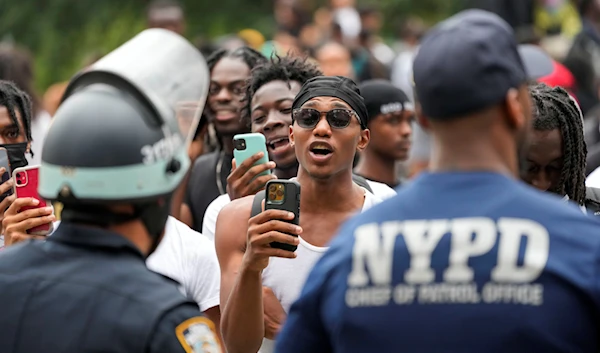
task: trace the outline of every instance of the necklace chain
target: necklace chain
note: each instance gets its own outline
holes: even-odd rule
[[[221,179],[222,173],[222,169],[225,155],[223,151],[221,151],[220,154],[216,167],[216,181],[217,185],[220,195],[222,195],[226,193],[226,189],[224,187]]]

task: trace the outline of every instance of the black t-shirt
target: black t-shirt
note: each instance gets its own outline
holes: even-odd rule
[[[184,202],[190,207],[193,218],[193,223],[192,228],[201,233],[204,214],[209,204],[219,196],[226,193],[227,182],[227,178],[231,172],[233,156],[218,150],[217,151],[203,155],[196,160],[193,166],[188,185]],[[218,175],[220,180],[220,186],[217,180]]]

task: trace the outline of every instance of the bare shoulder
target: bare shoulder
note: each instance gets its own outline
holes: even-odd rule
[[[247,222],[249,220],[252,206],[254,198],[254,196],[247,196],[242,198],[234,200],[230,202],[222,208],[218,216],[217,220],[217,224],[226,222],[227,223],[234,221],[236,222],[245,221]]]
[[[220,212],[217,218],[215,233],[215,242],[217,249],[219,253],[219,248],[224,249],[239,248],[245,250],[246,242],[246,235],[254,197],[248,196],[243,198],[237,199],[227,204]]]

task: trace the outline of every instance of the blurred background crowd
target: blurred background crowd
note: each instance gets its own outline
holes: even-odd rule
[[[183,0],[128,0],[78,1],[4,0],[0,6],[0,79],[12,80],[32,96],[35,114],[32,128],[34,153],[42,145],[45,132],[58,106],[68,80],[75,74],[128,40],[145,28],[157,27],[168,28],[189,38],[206,57],[220,48],[232,48],[248,45],[268,57],[274,53],[308,56],[318,64],[325,75],[342,75],[361,81],[376,78],[388,79],[412,98],[412,60],[418,48],[420,39],[431,25],[465,8],[481,8],[497,13],[513,26],[519,42],[539,45],[555,59],[555,72],[541,81],[550,85],[564,87],[577,99],[586,118],[586,141],[588,145],[588,174],[600,165],[600,1],[594,0],[289,0],[222,1],[210,2]],[[416,126],[410,163],[405,172],[413,173],[419,170],[419,157],[427,155],[426,138]],[[39,165],[39,152],[32,162]]]

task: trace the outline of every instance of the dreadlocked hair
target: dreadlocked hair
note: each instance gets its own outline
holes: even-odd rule
[[[582,115],[576,102],[563,88],[557,87],[551,88],[544,83],[530,85],[530,92],[534,103],[533,126],[534,130],[541,131],[560,130],[563,144],[563,165],[557,193],[561,195],[567,195],[570,199],[580,205],[584,204],[586,194],[585,183],[585,176],[587,149],[584,139]]]
[[[238,58],[243,60],[244,62],[251,70],[258,65],[263,63],[267,61],[266,57],[259,52],[249,47],[245,46],[233,50],[225,49],[220,49],[212,53],[207,59],[207,64],[211,74],[214,67],[221,59],[226,58]]]
[[[267,61],[267,58],[259,52],[247,46],[243,46],[233,50],[227,49],[222,48],[215,51],[206,59],[207,65],[209,69],[209,73],[212,74],[212,72],[217,63],[221,61],[224,58],[238,58],[242,60],[248,67],[251,71],[255,67]],[[217,132],[217,139],[216,144],[222,148],[220,139]]]
[[[16,113],[17,109],[21,115],[27,141],[32,141],[31,132],[32,106],[32,102],[28,94],[18,88],[12,81],[0,80],[0,105],[7,109],[12,122],[17,126],[20,135],[21,132],[20,124]]]
[[[245,95],[243,100],[245,104],[242,109],[241,116],[242,121],[249,127],[251,123],[251,100],[258,89],[269,82],[281,80],[287,83],[290,88],[290,82],[297,82],[302,85],[311,78],[323,75],[319,68],[315,65],[308,61],[306,57],[302,58],[288,55],[282,57],[275,55],[267,62],[258,66],[253,69],[249,78],[246,83]]]

